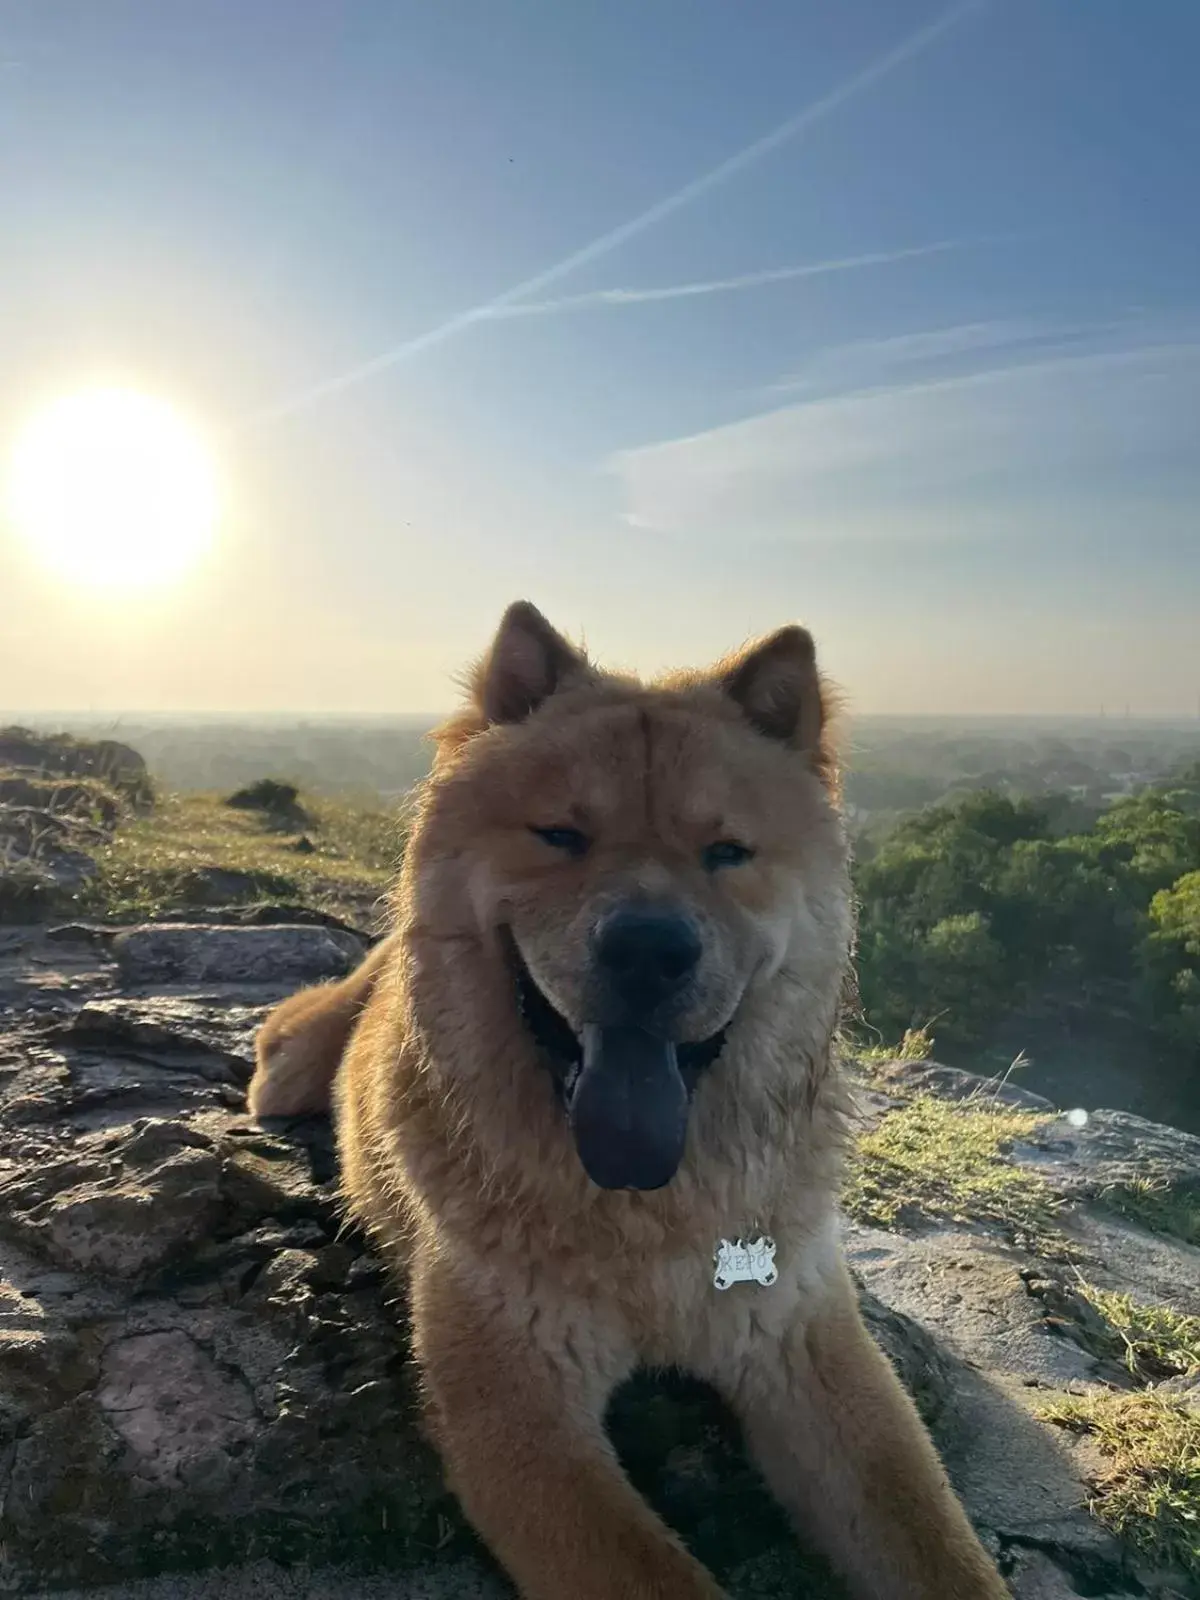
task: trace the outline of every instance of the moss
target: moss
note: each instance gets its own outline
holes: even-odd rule
[[[403,842],[396,816],[378,807],[321,800],[306,805],[305,836],[313,848],[303,852],[267,818],[253,811],[230,808],[214,795],[167,795],[150,814],[133,819],[96,853],[98,872],[81,894],[81,908],[119,922],[215,901],[287,898],[339,913],[361,914],[363,905],[382,894],[393,876]]]
[[[1081,1396],[1062,1397],[1041,1409],[1044,1417],[1055,1425],[1094,1439],[1105,1465],[1091,1477],[1092,1513],[1117,1535],[1128,1540],[1153,1562],[1179,1567],[1193,1579],[1200,1578],[1200,1417],[1184,1398],[1152,1392],[1122,1393],[1103,1391]]]
[[[1193,1245],[1200,1245],[1200,1197],[1193,1190],[1180,1190],[1166,1176],[1147,1176],[1107,1186],[1096,1195],[1097,1202],[1109,1210],[1154,1232],[1174,1237]]]
[[[1044,1240],[1052,1234],[1057,1201],[1042,1178],[1006,1159],[1012,1142],[1030,1139],[1048,1120],[1045,1116],[981,1098],[953,1102],[919,1094],[884,1117],[880,1124],[861,1139],[852,1161],[844,1197],[845,1208],[857,1221],[890,1228],[916,1217],[992,1224],[1024,1243]]]

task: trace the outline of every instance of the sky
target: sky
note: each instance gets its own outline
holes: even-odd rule
[[[813,629],[822,661],[860,713],[1197,713],[1200,693],[1200,98],[1200,7],[1192,0],[972,0],[946,8],[925,0],[388,0],[0,1],[0,453],[38,404],[99,381],[165,398],[195,422],[217,462],[223,511],[214,549],[182,581],[155,591],[96,590],[52,576],[10,526],[0,526],[0,706],[35,710],[441,711],[510,599],[528,597],[606,662],[650,671],[715,658],[747,637],[797,619]]]

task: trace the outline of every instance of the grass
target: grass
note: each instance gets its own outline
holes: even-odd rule
[[[1142,1304],[1129,1295],[1080,1281],[1077,1289],[1102,1318],[1093,1351],[1122,1361],[1139,1387],[1132,1392],[1101,1390],[1084,1395],[1064,1395],[1039,1408],[1044,1420],[1093,1441],[1099,1464],[1090,1479],[1090,1510],[1097,1520],[1151,1561],[1200,1581],[1200,1413],[1185,1396],[1154,1387],[1164,1380],[1200,1374],[1200,1319],[1159,1304]],[[954,1102],[918,1092],[905,1100],[859,1141],[843,1201],[850,1216],[887,1228],[922,1219],[990,1224],[1034,1252],[1060,1254],[1055,1217],[1060,1202],[1039,1173],[1016,1166],[1008,1157],[1014,1143],[1032,1138],[1051,1118],[978,1095]],[[1111,1209],[1147,1227],[1200,1244],[1200,1201],[1159,1175],[1110,1187],[1098,1198]],[[856,1055],[867,1071],[899,1056],[922,1060],[919,1041],[899,1051],[881,1049]]]
[[[1113,1353],[1121,1357],[1131,1374],[1140,1382],[1149,1383],[1176,1376],[1186,1376],[1200,1369],[1200,1318],[1176,1311],[1165,1304],[1136,1302],[1129,1294],[1100,1289],[1084,1282],[1078,1289],[1113,1329]]]
[[[900,1044],[890,1046],[882,1042],[871,1045],[850,1045],[850,1052],[855,1062],[869,1073],[871,1068],[895,1061],[920,1062],[930,1059],[934,1045],[934,1040],[927,1026],[907,1029]]]
[[[1181,1397],[1154,1392],[1125,1393],[1101,1391],[1086,1395],[1061,1397],[1041,1409],[1046,1421],[1094,1440],[1106,1464],[1092,1479],[1091,1513],[1114,1533],[1130,1541],[1153,1562],[1177,1566],[1193,1579],[1200,1578],[1200,1415]]]
[[[1131,1179],[1127,1182],[1106,1187],[1096,1197],[1097,1202],[1109,1210],[1154,1232],[1174,1237],[1192,1245],[1200,1245],[1200,1198],[1193,1192],[1177,1190],[1169,1179],[1162,1175]]]
[[[206,903],[285,899],[360,918],[389,884],[401,853],[401,830],[395,815],[381,808],[328,800],[306,800],[304,834],[313,847],[308,854],[297,849],[297,831],[284,832],[259,813],[229,807],[217,795],[164,795],[151,813],[129,820],[96,855],[98,871],[81,896],[81,909],[122,922]],[[213,878],[214,871],[240,875],[226,885]]]
[[[1017,1241],[1044,1240],[1053,1233],[1056,1199],[1040,1175],[1017,1166],[1006,1158],[1012,1143],[1032,1137],[1048,1120],[1044,1115],[981,1098],[950,1102],[920,1093],[890,1113],[858,1142],[843,1200],[846,1211],[858,1221],[886,1228],[917,1218],[992,1224]]]

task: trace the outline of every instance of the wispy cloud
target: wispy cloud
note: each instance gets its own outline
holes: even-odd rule
[[[584,246],[486,302],[456,314],[445,321],[350,368],[294,394],[259,413],[254,422],[272,421],[299,412],[392,368],[511,306],[547,289],[576,270],[604,257],[797,139],[920,54],[966,18],[984,9],[988,0],[960,0],[813,103],[801,109],[768,132],[643,211],[595,238]]]
[[[673,301],[753,289],[827,275],[832,275],[932,256],[963,247],[965,240],[942,240],[923,245],[759,270],[729,277],[670,285],[638,288],[615,287],[547,300],[484,307],[477,313],[477,320],[502,320]]]
[[[833,537],[953,532],[969,525],[972,515],[1034,502],[1064,513],[1099,493],[1118,497],[1139,474],[1157,485],[1177,470],[1194,473],[1194,418],[1200,408],[1200,341],[1191,325],[1170,338],[1131,328],[1102,348],[978,368],[952,376],[880,385],[773,409],[697,435],[623,452],[609,463],[622,486],[628,520],[638,526],[673,532],[716,532],[815,540]]]
[[[1062,324],[1030,319],[1005,318],[957,324],[877,338],[850,341],[818,349],[797,370],[766,386],[767,394],[800,393],[830,395],[844,389],[894,381],[897,373],[918,376],[952,375],[984,355],[1019,360],[1071,352],[1084,353],[1089,346],[1099,348],[1103,340],[1120,331],[1117,323]]]

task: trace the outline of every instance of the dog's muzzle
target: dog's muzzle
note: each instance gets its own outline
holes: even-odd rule
[[[519,1009],[554,1078],[582,1165],[593,1182],[605,1189],[655,1190],[670,1182],[683,1160],[691,1098],[701,1073],[718,1058],[725,1040],[725,1029],[700,1042],[676,1043],[650,1027],[623,1020],[612,1024],[590,1023],[577,1035],[535,983],[509,931],[506,939],[515,968]],[[662,977],[650,980],[661,990]]]

